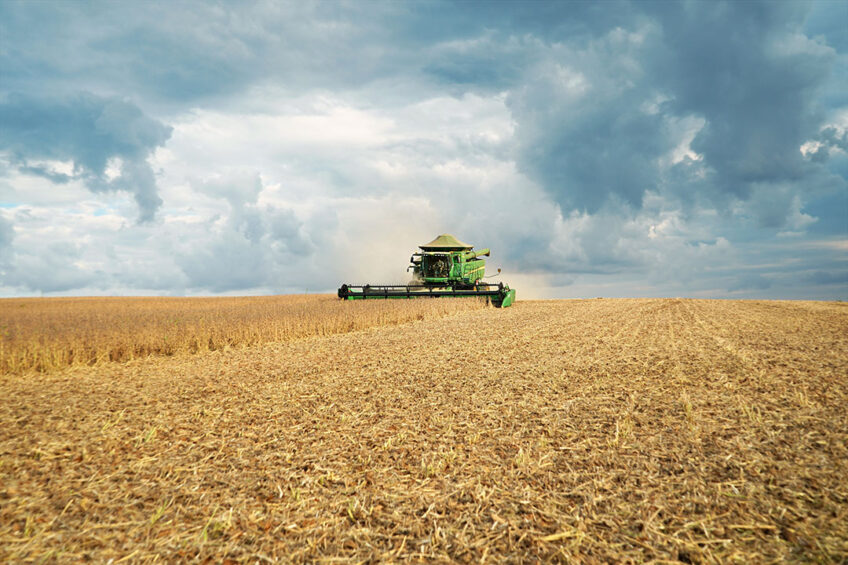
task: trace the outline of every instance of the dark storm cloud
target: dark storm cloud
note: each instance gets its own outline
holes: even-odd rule
[[[564,209],[596,211],[612,198],[638,208],[646,190],[662,190],[687,202],[696,198],[724,206],[729,198],[749,199],[753,183],[799,181],[830,191],[845,184],[814,161],[802,159],[797,146],[816,136],[821,117],[814,100],[832,67],[833,51],[800,39],[806,10],[794,3],[490,3],[433,3],[391,5],[299,4],[257,5],[232,13],[199,3],[150,4],[142,8],[97,3],[78,9],[48,5],[29,7],[14,3],[6,5],[6,78],[10,86],[32,84],[33,68],[50,69],[51,86],[62,87],[70,69],[109,90],[130,88],[167,103],[190,104],[199,99],[235,94],[259,82],[278,81],[292,90],[361,88],[372,82],[411,83],[434,77],[449,92],[507,90],[517,129],[517,156],[520,169],[541,183]],[[704,161],[679,163],[670,170],[661,170],[657,162],[681,140],[669,120],[692,116],[705,122],[690,146]],[[46,39],[63,49],[20,49],[29,31],[51,30],[56,36]],[[76,23],[80,33],[69,34],[55,25],[59,16]],[[128,15],[137,25],[125,25]]]
[[[67,98],[53,99],[12,94],[0,104],[0,149],[10,152],[13,164],[23,171],[43,176],[59,184],[80,178],[92,192],[124,191],[131,193],[139,206],[139,220],[150,221],[163,202],[157,192],[155,175],[146,160],[156,148],[163,145],[171,135],[171,128],[147,116],[131,102],[118,98],[102,98],[89,93],[81,93]],[[32,163],[40,160],[73,161],[73,174],[56,172],[43,165]],[[120,159],[119,173],[111,178],[106,173],[111,159]]]
[[[628,2],[587,3],[449,2],[379,3],[316,2],[246,3],[234,9],[201,1],[128,3],[11,2],[0,3],[0,65],[4,70],[5,89],[26,92],[40,86],[62,93],[82,82],[95,91],[121,95],[132,92],[175,111],[204,100],[222,101],[256,84],[275,83],[296,92],[316,88],[360,88],[381,81],[398,84],[398,77],[410,81],[437,78],[440,88],[497,89],[510,88],[534,54],[521,41],[590,38],[617,25],[625,25],[634,11]]]
[[[834,60],[834,50],[808,40],[800,34],[804,12],[795,4],[746,2],[722,4],[707,3],[671,4],[658,14],[662,27],[664,55],[652,58],[652,77],[672,96],[667,105],[677,114],[693,114],[707,121],[690,146],[704,157],[705,165],[713,170],[715,189],[741,197],[749,196],[752,183],[795,181],[816,173],[818,168],[804,161],[798,147],[815,134],[824,119],[814,97],[827,78]]]
[[[239,5],[220,5],[200,1],[127,3],[101,2],[79,3],[46,2],[38,3],[12,1],[0,4],[0,66],[4,71],[4,88],[15,92],[47,87],[54,92],[66,92],[81,83],[96,92],[125,95],[130,92],[167,111],[178,112],[198,103],[223,102],[258,83],[278,83],[295,92],[308,88],[354,87],[407,69],[409,51],[391,45],[399,24],[410,21],[410,9],[403,5],[353,4],[332,2],[246,3]],[[405,38],[406,43],[416,43],[421,40]]]
[[[472,229],[514,269],[550,274],[553,281],[577,281],[586,273],[612,282],[628,275],[685,295],[689,286],[778,295],[809,234],[832,240],[846,237],[848,161],[844,120],[848,10],[846,3],[742,2],[518,2],[310,3],[0,2],[0,156],[22,172],[39,175],[58,186],[80,180],[94,193],[121,191],[133,194],[143,220],[159,211],[165,222],[129,229],[157,231],[162,236],[153,252],[146,236],[120,248],[150,255],[133,264],[116,252],[114,280],[127,287],[235,291],[307,283],[331,289],[337,276],[325,266],[340,263],[344,229],[379,226],[379,211],[340,221],[341,208],[384,197],[413,198],[448,230]],[[33,244],[17,220],[18,236],[12,244],[0,221],[0,250],[38,274],[55,267],[59,290],[92,283],[83,276],[97,261],[74,259],[74,249],[52,251]],[[301,132],[291,118],[321,114],[329,104],[357,113],[357,119],[345,125],[348,138],[326,142],[327,132]],[[807,257],[803,273],[793,273],[795,284],[834,285],[843,271],[828,264],[839,251],[829,248]],[[262,129],[264,115],[287,135],[231,136],[245,117]],[[444,133],[440,122],[469,114],[467,131]],[[282,138],[277,164],[252,158]],[[157,158],[169,185],[158,187],[150,156],[167,144]],[[155,265],[168,265],[170,274],[143,280],[134,273],[155,270]],[[0,178],[0,192],[28,202],[24,187],[5,188]],[[778,266],[750,276],[748,262]],[[495,168],[477,185],[469,170]],[[493,106],[490,115],[473,113],[482,98]],[[40,284],[18,269],[22,289]],[[744,258],[713,278],[730,257]],[[72,172],[49,161],[74,161]],[[189,184],[200,204],[184,197]],[[374,173],[377,161],[392,174]],[[782,245],[766,248],[779,232]],[[197,143],[208,131],[210,144]]]
[[[825,115],[816,98],[828,79],[836,56],[834,50],[801,35],[805,12],[792,3],[720,3],[692,2],[651,5],[627,27],[577,46],[562,36],[563,45],[551,45],[546,62],[529,71],[523,87],[512,94],[509,102],[517,121],[520,167],[549,190],[564,210],[576,209],[595,212],[612,199],[640,208],[646,190],[660,191],[690,202],[695,198],[721,207],[730,199],[750,199],[757,185],[795,184],[799,190],[844,191],[845,180],[803,156],[798,148],[807,140],[819,138]],[[703,123],[689,146],[700,160],[685,158],[668,168],[660,160],[681,141],[679,126],[687,119]],[[769,219],[768,225],[779,227],[786,217]],[[824,144],[834,145],[841,140],[821,137]]]
[[[249,25],[238,31],[239,17],[229,18],[225,11],[204,3],[133,4],[100,2],[80,3],[45,2],[33,3],[12,1],[0,4],[0,34],[3,47],[0,57],[6,88],[13,91],[31,91],[40,84],[51,92],[66,93],[81,83],[98,92],[126,94],[132,92],[145,97],[182,101],[231,92],[240,88],[249,77],[262,71],[255,66],[256,55]]]

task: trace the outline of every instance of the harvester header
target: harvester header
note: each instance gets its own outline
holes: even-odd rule
[[[348,300],[370,299],[483,296],[497,307],[509,307],[515,299],[515,290],[503,283],[493,284],[482,282],[485,275],[485,261],[481,257],[490,256],[490,250],[486,248],[473,252],[473,246],[460,241],[450,234],[442,234],[429,243],[419,246],[421,251],[414,253],[410,259],[410,265],[407,270],[412,270],[412,281],[406,285],[342,285],[338,292],[340,298]]]

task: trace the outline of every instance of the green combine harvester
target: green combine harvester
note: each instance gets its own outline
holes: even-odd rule
[[[378,299],[394,299],[483,296],[497,307],[508,307],[514,302],[516,291],[503,283],[493,284],[482,282],[485,274],[485,260],[481,258],[490,254],[489,248],[473,252],[473,246],[463,243],[450,234],[442,234],[432,241],[420,246],[421,251],[413,254],[410,260],[413,279],[409,285],[368,285],[360,286],[344,284],[338,291],[339,298],[349,300]]]

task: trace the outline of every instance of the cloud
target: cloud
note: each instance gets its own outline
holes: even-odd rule
[[[745,290],[765,290],[771,287],[772,283],[769,279],[759,274],[746,274],[737,278],[727,289],[729,292],[733,292]]]
[[[220,235],[203,248],[193,248],[190,253],[181,254],[177,260],[180,267],[188,278],[190,287],[210,290],[216,292],[251,288],[262,285],[268,281],[271,264],[271,260],[265,248],[257,247],[255,243],[237,233],[229,231]]]
[[[803,12],[792,4],[683,3],[651,7],[624,27],[615,27],[589,41],[563,41],[547,44],[508,99],[516,124],[519,168],[549,191],[566,214],[573,210],[595,213],[608,203],[622,203],[638,211],[648,190],[687,205],[727,210],[734,201],[745,202],[765,186],[779,191],[788,184],[809,194],[845,189],[845,180],[828,172],[817,161],[804,159],[799,147],[810,139],[819,139],[823,151],[843,142],[830,127],[818,133],[825,117],[817,105],[817,94],[825,84],[836,58],[833,48],[802,35]],[[789,220],[790,208],[760,213],[761,225],[779,229]]]
[[[542,51],[540,61],[529,69],[521,87],[510,94],[508,103],[516,122],[519,168],[548,190],[566,214],[572,210],[597,212],[610,198],[639,208],[645,190],[656,188],[660,175],[654,163],[672,147],[663,132],[663,117],[644,107],[657,95],[645,79],[638,60],[646,42],[658,32],[649,25],[632,33],[617,28],[585,45],[554,44]]]
[[[808,281],[815,284],[826,285],[848,285],[848,269],[840,271],[817,271],[808,276]]]
[[[12,93],[0,105],[0,150],[10,153],[12,164],[22,172],[39,175],[59,184],[81,179],[92,192],[125,191],[132,194],[139,207],[139,221],[151,221],[162,203],[157,190],[155,175],[147,160],[156,148],[165,144],[171,134],[171,128],[146,115],[135,105],[124,99],[99,97],[89,93],[82,93],[63,99],[51,99]]]
[[[227,202],[227,211],[216,208],[217,212],[207,216],[182,243],[175,255],[176,264],[185,276],[188,288],[218,292],[248,290],[263,287],[273,289],[303,286],[299,277],[305,273],[314,277],[312,256],[317,247],[311,233],[325,227],[326,218],[319,215],[307,217],[307,221],[300,219],[292,208],[284,208],[272,203],[258,202],[266,187],[258,173],[246,171],[228,171],[227,173],[204,179],[195,180],[192,184],[193,192]],[[332,271],[332,267],[324,266],[325,271]]]
[[[264,187],[259,173],[237,172],[231,172],[224,175],[218,175],[214,177],[196,182],[194,186],[196,191],[209,196],[224,198],[234,210],[242,210],[246,204],[254,204]]]
[[[14,229],[12,223],[0,214],[0,253],[10,248],[14,238]]]
[[[96,284],[100,278],[97,273],[80,267],[76,262],[80,257],[80,247],[70,242],[53,242],[40,247],[37,253],[15,253],[2,270],[4,286],[18,287],[37,292],[58,292],[81,288]],[[0,255],[4,251],[0,249]]]
[[[827,274],[841,273],[840,251],[824,244],[846,239],[848,91],[844,7],[825,3],[641,3],[620,0],[602,4],[581,3],[253,4],[236,9],[199,2],[94,5],[13,3],[0,4],[0,208],[0,254],[5,254],[3,292],[71,292],[246,293],[334,289],[342,282],[404,282],[406,259],[416,245],[444,231],[493,250],[489,265],[537,289],[539,296],[651,295],[834,297],[846,294]],[[22,266],[49,278],[55,268],[56,281],[28,277]]]
[[[848,152],[848,131],[840,131],[836,126],[827,126],[822,129],[817,137],[802,146],[801,151],[806,157],[815,162],[826,162],[832,154],[838,151]]]
[[[10,276],[13,265],[11,261],[12,257],[12,246],[15,235],[13,224],[0,213],[0,280],[5,281]]]
[[[252,87],[270,82],[287,90],[354,88],[399,72],[409,66],[410,45],[422,46],[430,39],[421,35],[438,32],[444,25],[433,23],[429,30],[417,29],[416,7],[315,3],[255,3],[236,10],[191,0],[178,4],[159,2],[140,4],[60,5],[5,3],[0,6],[0,33],[5,47],[0,53],[6,88],[15,91],[33,91],[40,87],[64,94],[70,85],[81,82],[105,96],[131,92],[160,108],[177,113],[193,106],[226,103]]]
[[[793,4],[768,5],[750,2],[742,4],[679,4],[662,11],[658,16],[663,25],[664,56],[654,57],[652,75],[669,91],[669,109],[677,114],[693,114],[705,119],[705,125],[692,141],[692,150],[703,157],[703,165],[715,190],[743,199],[749,196],[755,183],[795,182],[822,173],[821,169],[804,161],[798,148],[817,131],[824,117],[816,104],[817,91],[824,85],[835,58],[834,49],[802,35],[803,11]]]

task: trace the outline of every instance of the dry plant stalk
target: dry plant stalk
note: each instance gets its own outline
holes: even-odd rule
[[[235,349],[75,367],[51,373],[0,376],[0,558],[4,562],[388,562],[766,563],[785,562],[844,563],[848,554],[848,309],[840,303],[667,300],[522,301],[507,310],[483,309],[421,322]]]
[[[333,334],[438,317],[466,310],[484,307],[485,303],[475,299],[378,301],[344,303],[331,295],[289,295],[281,296],[223,298],[88,298],[0,299],[0,373],[22,374],[29,371],[44,372],[76,365],[94,365],[105,362],[121,362],[153,355],[170,355],[288,341],[304,337]]]

